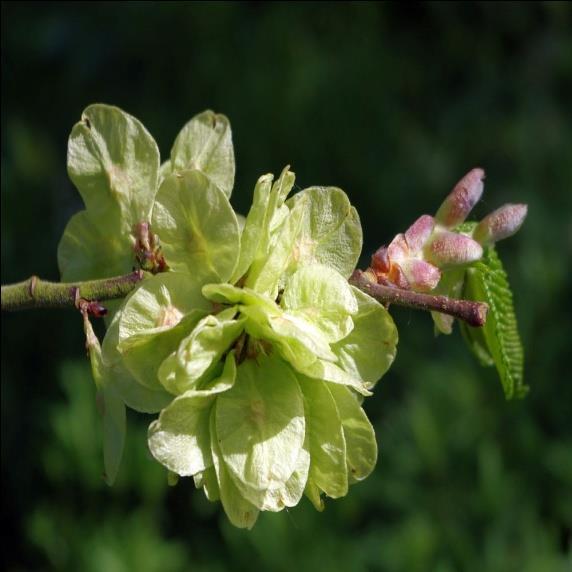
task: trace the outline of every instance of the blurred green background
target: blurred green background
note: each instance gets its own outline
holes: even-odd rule
[[[67,219],[82,206],[66,174],[66,138],[84,107],[93,102],[115,103],[144,122],[166,156],[177,131],[193,115],[208,107],[230,116],[238,161],[234,207],[245,213],[258,175],[291,164],[301,188],[312,184],[337,185],[347,191],[361,215],[365,235],[364,258],[423,213],[432,213],[457,180],[470,168],[483,165],[488,175],[484,197],[476,212],[478,217],[506,202],[528,202],[529,218],[519,234],[498,247],[511,277],[526,354],[525,378],[532,390],[523,402],[505,402],[494,370],[482,369],[465,349],[459,335],[434,338],[430,316],[400,308],[393,311],[401,335],[397,361],[365,405],[379,436],[380,460],[374,474],[318,515],[306,501],[289,512],[263,515],[251,533],[231,528],[218,505],[209,504],[187,479],[169,489],[163,469],[152,461],[145,445],[149,416],[130,414],[126,457],[116,487],[108,489],[101,479],[100,435],[79,316],[70,311],[39,311],[2,316],[2,557],[4,570],[169,571],[269,570],[274,571],[564,571],[572,568],[572,367],[571,363],[572,159],[572,7],[570,3],[371,4],[281,3],[2,3],[1,212],[2,284],[35,275],[57,280],[56,248]]]

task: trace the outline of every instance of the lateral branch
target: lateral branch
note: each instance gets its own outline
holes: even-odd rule
[[[120,299],[126,296],[144,277],[144,271],[138,270],[129,274],[109,278],[71,283],[58,283],[46,281],[34,276],[24,281],[14,284],[1,286],[1,311],[15,311],[27,309],[50,308],[80,308],[80,304],[86,301],[90,302]]]
[[[46,281],[34,276],[22,282],[1,287],[1,311],[17,311],[26,309],[49,308],[72,308],[81,309],[88,302],[103,302],[107,300],[121,299],[131,292],[137,284],[143,280],[145,275],[143,271],[139,270],[126,275],[103,279],[70,283],[57,283]],[[419,293],[414,291],[391,287],[372,282],[364,273],[357,271],[350,279],[350,283],[385,305],[392,304],[420,310],[441,312],[462,320],[472,327],[482,327],[485,323],[489,306],[484,303]],[[98,306],[95,315],[104,315],[104,307]]]

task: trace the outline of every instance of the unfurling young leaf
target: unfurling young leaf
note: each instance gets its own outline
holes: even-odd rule
[[[471,348],[482,363],[494,363],[498,371],[507,399],[524,397],[529,389],[523,382],[523,350],[518,331],[513,302],[513,297],[505,270],[494,247],[490,247],[485,250],[483,259],[468,270],[463,294],[469,299],[484,301],[489,305],[489,315],[484,328],[476,329],[462,324],[463,332]]]

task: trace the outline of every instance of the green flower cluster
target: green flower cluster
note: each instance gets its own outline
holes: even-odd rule
[[[245,220],[235,213],[229,201],[235,169],[230,127],[226,118],[208,111],[197,116],[185,126],[173,144],[170,160],[160,165],[156,143],[138,121],[116,108],[97,104],[88,108],[69,139],[69,173],[84,199],[86,209],[71,219],[60,244],[59,258],[63,279],[86,279],[125,273],[133,267],[140,223],[148,224],[170,270],[149,276],[116,308],[101,349],[87,324],[96,381],[114,412],[118,401],[140,412],[160,413],[149,429],[149,448],[154,457],[174,474],[192,477],[210,500],[220,500],[233,525],[252,528],[260,510],[278,511],[296,505],[305,493],[319,511],[323,508],[322,494],[334,498],[345,496],[349,485],[365,478],[375,466],[377,451],[374,431],[361,406],[362,396],[367,396],[394,359],[398,332],[384,307],[348,283],[361,251],[362,232],[358,216],[344,192],[332,187],[311,187],[288,197],[294,185],[294,174],[286,167],[276,181],[271,174],[260,177],[255,187],[253,204]],[[123,411],[108,423],[106,470],[111,481],[117,469]]]

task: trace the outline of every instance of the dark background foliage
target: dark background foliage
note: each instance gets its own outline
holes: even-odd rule
[[[485,166],[488,175],[484,198],[475,213],[480,216],[506,202],[528,202],[530,215],[520,234],[499,246],[513,284],[526,354],[526,379],[532,390],[523,402],[505,402],[493,369],[482,369],[464,348],[459,335],[434,338],[429,315],[394,309],[401,337],[397,361],[365,405],[378,434],[380,461],[373,475],[319,515],[305,502],[290,512],[263,515],[252,533],[232,529],[218,505],[209,504],[187,479],[169,489],[163,470],[148,457],[145,436],[150,417],[131,414],[126,456],[116,487],[108,489],[101,479],[100,440],[79,315],[69,311],[40,311],[2,316],[2,555],[4,570],[110,571],[249,570],[564,571],[571,565],[572,521],[571,247],[572,243],[572,12],[570,3],[371,4],[367,3],[18,3],[2,3],[2,284],[35,274],[57,280],[56,246],[69,216],[81,208],[80,198],[66,176],[66,139],[83,108],[93,102],[114,103],[139,118],[156,138],[165,157],[179,128],[194,114],[208,107],[227,114],[232,122],[238,168],[233,202],[239,211],[246,212],[257,176],[291,163],[299,185],[328,184],[344,187],[362,217],[366,256],[423,213],[432,213],[452,186],[471,166]]]

